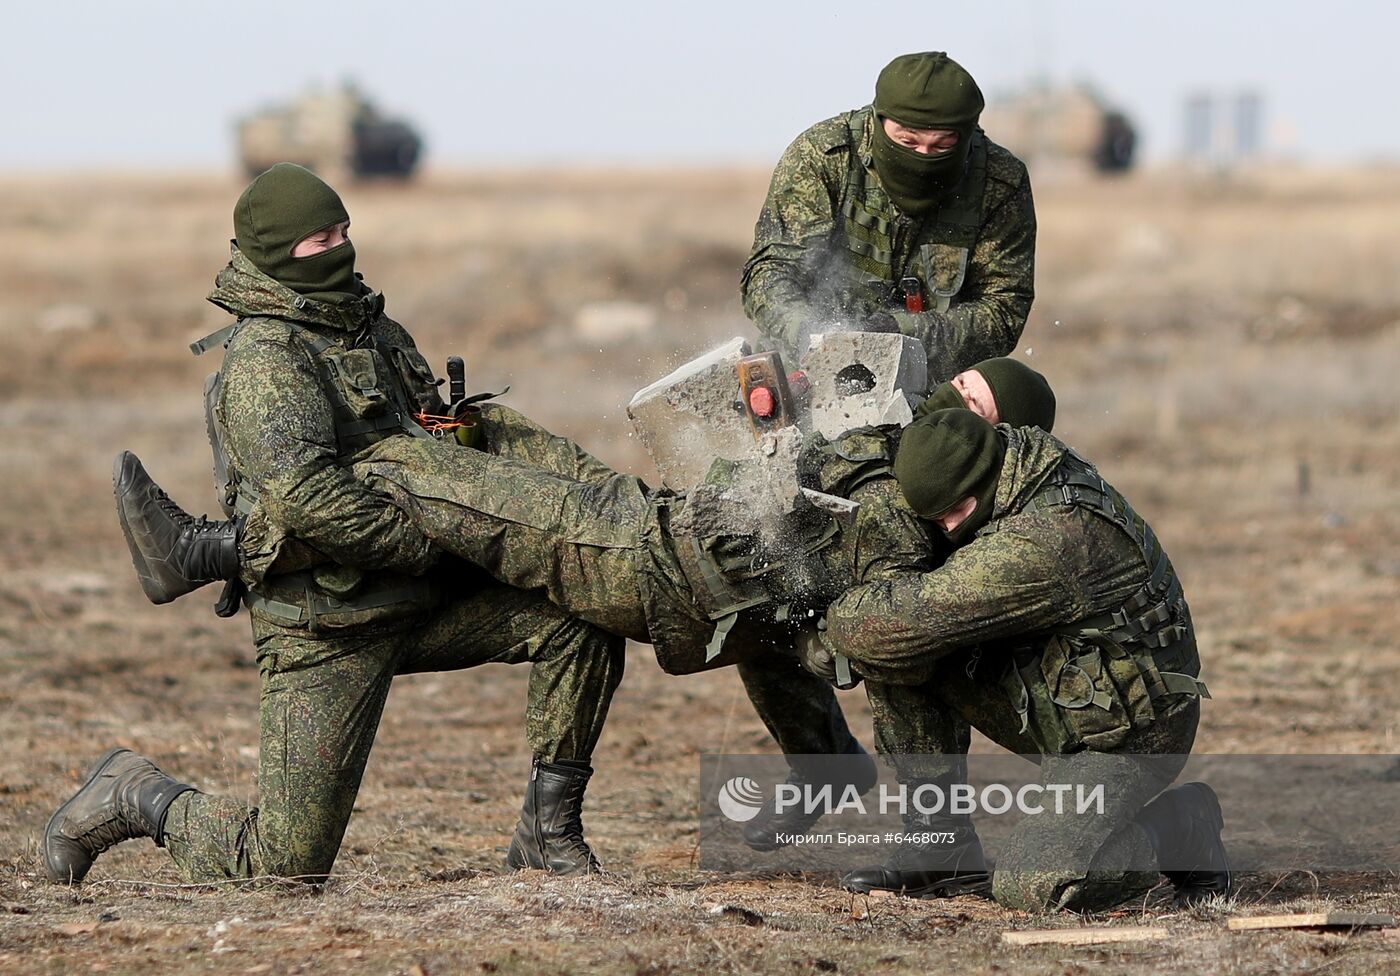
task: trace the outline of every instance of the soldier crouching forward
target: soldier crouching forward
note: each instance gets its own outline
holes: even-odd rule
[[[1190,615],[1175,571],[1151,528],[1093,467],[1044,430],[993,427],[966,410],[929,412],[904,431],[894,469],[902,494],[922,524],[936,527],[956,551],[939,566],[921,558],[883,566],[830,604],[825,629],[808,642],[807,659],[817,671],[829,671],[832,653],[846,654],[866,681],[880,750],[893,758],[900,779],[911,787],[962,780],[971,727],[1012,751],[1039,759],[1043,783],[1107,779],[1107,807],[1101,816],[1023,819],[999,858],[992,888],[999,903],[1022,909],[1101,910],[1135,896],[1156,882],[1160,866],[1184,903],[1229,891],[1230,877],[1221,840],[1219,801],[1204,783],[1167,789],[1192,749],[1204,689]],[[959,838],[951,847],[907,839],[888,864],[849,873],[844,884],[857,891],[889,890],[918,895],[948,893],[986,877],[981,845],[967,816],[907,814],[907,838],[945,830]]]

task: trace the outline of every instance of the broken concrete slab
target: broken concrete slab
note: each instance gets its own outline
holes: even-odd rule
[[[663,485],[678,491],[689,489],[703,481],[714,459],[741,460],[760,457],[758,443],[739,401],[737,362],[751,353],[749,343],[737,336],[721,346],[677,368],[673,372],[638,392],[626,408],[642,443],[662,475]]]
[[[780,530],[783,516],[795,510],[804,491],[798,480],[798,459],[804,439],[796,427],[790,426],[763,435],[757,443],[757,457],[735,461],[723,458],[713,460],[703,480],[687,491],[687,503],[671,520],[672,532],[682,536],[755,535],[770,539]]]
[[[811,386],[810,399],[810,428],[833,440],[849,430],[888,424],[906,425],[913,420],[913,408],[927,390],[927,357],[920,343],[911,337],[886,333],[844,332],[813,335],[810,348],[800,364]]]

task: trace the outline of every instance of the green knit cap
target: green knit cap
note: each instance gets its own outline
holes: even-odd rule
[[[241,195],[234,208],[235,241],[239,249],[261,272],[303,295],[329,300],[342,293],[357,294],[360,290],[354,275],[354,247],[349,242],[310,257],[292,258],[291,247],[310,234],[350,219],[338,193],[307,168],[285,162],[276,164],[253,180]]]
[[[982,375],[991,389],[995,400],[1000,421],[1014,427],[1038,427],[1047,432],[1052,431],[1056,412],[1056,397],[1044,376],[1021,361],[1007,356],[983,361],[972,367]]]
[[[997,407],[999,421],[1013,427],[1038,427],[1047,432],[1052,431],[1055,418],[1056,400],[1053,392],[1043,375],[1018,360],[1002,357],[982,361],[968,368],[981,374],[990,388]],[[965,401],[949,380],[933,389],[915,412],[916,420],[942,409],[965,408]]]
[[[909,127],[925,129],[942,128],[958,130],[966,137],[976,124],[985,104],[982,92],[973,78],[962,66],[942,52],[927,52],[898,56],[882,70],[877,80],[873,105],[876,113]]]
[[[923,416],[904,430],[894,464],[895,477],[912,509],[922,517],[931,519],[947,511],[969,495],[977,498],[977,507],[967,521],[948,537],[959,545],[990,519],[1005,453],[1004,443],[993,426],[967,409],[945,409]]]

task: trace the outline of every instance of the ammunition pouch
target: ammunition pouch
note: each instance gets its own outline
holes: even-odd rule
[[[1131,731],[1149,726],[1174,696],[1210,698],[1208,687],[1197,676],[1199,663],[1188,611],[1179,581],[1152,528],[1098,474],[1090,464],[1071,452],[1028,503],[1037,508],[1081,507],[1110,522],[1133,540],[1152,569],[1146,582],[1116,610],[1100,613],[1055,630],[1043,643],[1016,649],[1004,683],[1026,731],[1034,715],[1038,733],[1055,752],[1084,747],[1101,751],[1116,748]],[[1043,702],[1031,689],[1045,687]]]
[[[357,626],[389,615],[380,611],[403,605],[412,605],[405,609],[428,609],[436,604],[440,595],[439,588],[428,579],[405,577],[383,577],[373,578],[347,595],[338,597],[331,594],[317,583],[314,569],[275,577],[269,583],[277,597],[245,590],[244,602],[254,614],[284,628],[304,628],[315,634]]]

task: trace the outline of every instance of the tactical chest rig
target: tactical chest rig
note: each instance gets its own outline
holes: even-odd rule
[[[1147,580],[1116,610],[1099,613],[1053,630],[1048,643],[1018,656],[1009,674],[1013,701],[1026,731],[1030,707],[1027,681],[1039,670],[1054,703],[1076,715],[1069,725],[1090,748],[1112,747],[1130,730],[1151,723],[1154,701],[1176,694],[1210,698],[1206,684],[1188,671],[1199,671],[1199,661],[1182,589],[1169,560],[1150,526],[1134,511],[1123,496],[1103,480],[1092,465],[1071,451],[1038,489],[1026,508],[1047,512],[1076,507],[1108,522],[1132,541],[1151,570]],[[1124,721],[1120,727],[1108,720],[1110,712]]]
[[[413,407],[404,391],[417,387],[424,393],[435,385],[431,369],[417,350],[375,342],[371,348],[349,348],[291,320],[277,319],[307,351],[332,409],[339,462],[343,462],[382,439],[401,434],[432,439],[432,435],[412,420]],[[222,617],[235,614],[239,600],[285,625],[317,628],[318,618],[429,600],[434,592],[428,580],[386,583],[352,581],[351,591],[336,595],[329,592],[314,569],[278,576],[279,584],[301,590],[305,597],[295,603],[246,590],[237,579],[226,585],[216,610]],[[220,504],[227,517],[248,516],[259,498],[259,486],[238,471],[226,451],[226,429],[222,409],[222,371],[208,375],[204,388],[205,423],[212,450],[215,481]],[[251,318],[240,318],[233,324],[191,344],[191,350],[197,357],[217,345],[226,349]]]
[[[970,252],[980,233],[987,164],[987,142],[980,130],[973,134],[966,174],[944,198],[935,212],[921,219],[899,216],[887,194],[872,176],[870,156],[860,151],[872,112],[869,108],[853,112],[848,120],[849,156],[839,208],[844,245],[852,254],[852,264],[860,272],[874,279],[871,286],[884,286],[887,294],[908,275],[919,279],[931,310],[945,313],[964,282]]]

